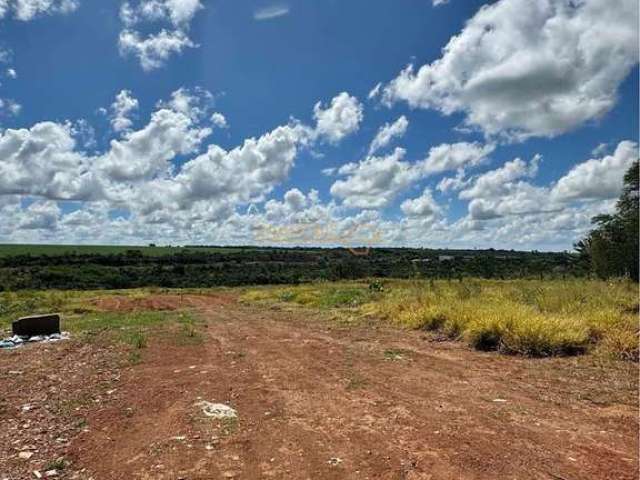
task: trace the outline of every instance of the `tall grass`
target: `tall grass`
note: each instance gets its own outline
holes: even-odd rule
[[[581,279],[557,280],[511,280],[507,281],[466,279],[461,281],[432,280],[386,281],[383,292],[373,293],[362,284],[345,283],[308,285],[283,289],[262,289],[244,296],[249,300],[273,300],[293,302],[312,307],[331,306],[331,299],[348,298],[354,300],[350,306],[361,314],[383,319],[400,327],[433,331],[452,339],[464,341],[478,349],[533,356],[566,355],[592,351],[622,359],[638,361],[638,285],[623,279],[609,282]]]

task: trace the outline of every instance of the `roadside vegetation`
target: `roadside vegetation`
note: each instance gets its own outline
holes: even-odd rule
[[[380,319],[391,325],[433,332],[437,338],[461,340],[480,350],[496,350],[504,353],[534,356],[566,355],[593,352],[618,359],[638,361],[638,305],[637,284],[627,280],[605,281],[577,279],[571,280],[514,280],[508,281],[473,279],[454,280],[436,280],[395,281],[364,283],[360,282],[324,283],[287,287],[265,287],[248,290],[241,298],[248,302],[294,304],[305,307],[332,310],[341,315],[367,319]]]

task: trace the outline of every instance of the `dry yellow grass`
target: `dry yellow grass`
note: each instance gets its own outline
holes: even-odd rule
[[[580,279],[560,280],[517,280],[503,281],[466,279],[461,281],[396,280],[386,281],[383,292],[370,291],[366,282],[320,283],[289,287],[266,287],[247,291],[242,298],[248,301],[264,301],[291,302],[310,307],[348,309],[352,313],[379,318],[400,327],[435,331],[450,338],[463,340],[476,348],[534,356],[564,355],[591,351],[621,359],[638,360],[638,285],[625,280],[601,281]]]

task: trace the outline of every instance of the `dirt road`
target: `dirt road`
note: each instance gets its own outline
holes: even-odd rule
[[[241,305],[231,301],[194,300],[190,302],[207,321],[204,342],[182,347],[162,338],[149,343],[140,364],[111,374],[108,396],[82,412],[87,425],[63,449],[73,468],[58,473],[69,478],[118,479],[337,479],[635,479],[638,471],[637,366],[600,367],[588,358],[528,359],[472,351],[457,343],[436,341],[420,333],[366,326],[341,328],[310,313],[273,310]],[[237,420],[217,421],[205,416],[196,404],[201,400],[227,404],[238,412]],[[58,353],[46,369],[72,358],[74,346],[54,346]],[[26,392],[7,397],[13,406],[27,401]],[[14,377],[4,376],[8,386],[19,387]],[[9,360],[2,357],[0,367],[10,369]],[[83,389],[83,373],[78,371],[79,390]],[[21,465],[12,457],[6,465]],[[26,350],[19,355],[40,355]],[[11,407],[3,415],[14,415]]]

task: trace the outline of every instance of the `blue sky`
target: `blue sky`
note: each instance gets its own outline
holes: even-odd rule
[[[611,209],[620,190],[622,174],[638,154],[638,4],[634,1],[503,0],[494,2],[452,0],[437,6],[426,0],[236,2],[220,0],[45,0],[10,0],[0,4],[0,46],[4,51],[0,92],[0,241],[75,243],[358,244],[567,249],[589,228],[589,217]],[[375,152],[369,146],[379,130],[403,117],[404,126]]]

